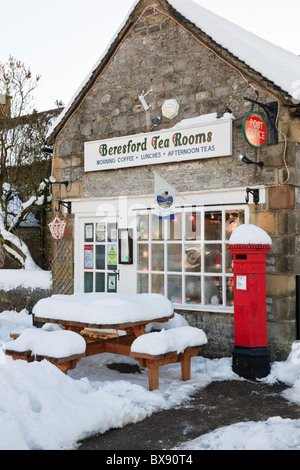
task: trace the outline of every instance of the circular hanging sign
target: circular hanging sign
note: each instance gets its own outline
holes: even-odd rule
[[[166,191],[159,192],[156,197],[156,202],[161,209],[165,210],[169,210],[172,206],[174,202],[174,200],[173,195],[169,193],[170,192],[166,190]]]
[[[243,129],[244,135],[246,140],[252,147],[259,148],[263,147],[267,142],[268,138],[268,133],[269,133],[267,124],[264,116],[257,112],[249,112],[245,117],[243,123]]]

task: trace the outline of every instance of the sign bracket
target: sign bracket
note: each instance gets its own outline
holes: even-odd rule
[[[259,189],[255,188],[255,189],[246,188],[246,198],[245,198],[247,205],[249,202],[249,193],[252,194],[253,198],[253,201],[256,206],[259,202]]]
[[[257,105],[264,110],[267,115],[268,125],[270,131],[269,138],[269,144],[277,144],[278,142],[278,131],[276,127],[276,123],[278,112],[278,102],[276,101],[265,104],[247,97],[243,97],[243,99]]]

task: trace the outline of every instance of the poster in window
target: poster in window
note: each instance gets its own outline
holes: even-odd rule
[[[96,242],[105,242],[106,236],[106,227],[105,223],[97,223],[96,228]]]
[[[115,274],[108,274],[107,283],[107,292],[109,293],[113,293],[117,292],[117,275]]]
[[[108,245],[107,250],[107,268],[110,269],[115,269],[117,265],[117,245]]]
[[[94,247],[91,245],[85,245],[84,248],[84,269],[93,269],[93,261]]]
[[[93,224],[91,223],[86,223],[85,226],[85,242],[93,242]]]

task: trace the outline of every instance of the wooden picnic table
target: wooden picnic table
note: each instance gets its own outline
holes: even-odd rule
[[[196,355],[207,343],[206,334],[197,328],[186,326],[163,329],[159,332],[149,333],[145,332],[147,324],[166,323],[174,316],[173,308],[169,300],[158,294],[74,294],[69,296],[65,295],[55,295],[49,298],[41,299],[34,307],[32,312],[35,324],[53,324],[62,325],[64,329],[57,345],[58,340],[50,328],[46,343],[52,347],[45,352],[37,352],[38,348],[44,349],[44,343],[38,342],[38,347],[32,332],[26,333],[30,340],[24,341],[21,337],[18,345],[14,342],[7,344],[6,353],[16,359],[24,359],[28,361],[47,359],[65,372],[75,367],[82,357],[105,353],[119,354],[134,357],[142,367],[148,367],[149,390],[156,390],[159,385],[159,367],[180,361],[182,380],[189,380],[191,371],[191,358]],[[76,349],[80,342],[80,351],[74,355],[74,349],[70,356],[59,355],[68,341],[67,334],[72,335],[72,348],[76,343]],[[70,342],[66,350],[69,351]]]
[[[130,346],[137,337],[144,334],[146,325],[150,323],[166,322],[174,316],[172,305],[165,297],[157,294],[109,294],[93,293],[91,294],[55,295],[49,298],[42,299],[36,304],[33,310],[34,321],[41,323],[53,323],[62,325],[65,330],[71,330],[82,335],[86,341],[86,356],[107,352],[126,355],[130,356]],[[104,335],[102,330],[114,330],[113,334]],[[96,330],[93,335],[90,334],[91,330]]]
[[[174,350],[158,354],[155,344],[155,337],[145,331],[147,325],[154,323],[165,323],[174,317],[173,307],[166,298],[158,294],[106,295],[74,294],[70,296],[53,296],[47,299],[40,300],[33,310],[34,321],[40,323],[52,323],[62,325],[65,330],[70,330],[81,335],[85,340],[86,344],[85,357],[106,352],[134,357],[142,366],[148,368],[149,384],[149,390],[155,390],[158,386],[159,366],[177,362],[181,362],[182,380],[188,380],[190,376],[190,367],[191,357],[197,355],[200,349],[205,346],[207,339],[200,336],[198,344],[198,338],[200,330],[190,327],[175,328],[176,332],[168,334],[175,337]],[[181,335],[185,337],[188,328],[189,335],[196,330],[196,344],[194,339],[186,344],[178,353],[176,343],[181,343]],[[150,339],[150,351],[145,355],[143,351],[136,350],[133,343],[137,341],[144,344]],[[162,331],[159,342],[164,347],[164,341],[170,347],[170,341]]]

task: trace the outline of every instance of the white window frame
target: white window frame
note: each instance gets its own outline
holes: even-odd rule
[[[178,208],[175,213],[180,213],[183,215],[190,212],[197,212],[201,214],[201,236],[199,240],[188,241],[184,239],[185,221],[185,217],[182,217],[182,240],[167,240],[167,225],[168,221],[164,219],[164,240],[151,240],[151,238],[147,241],[137,240],[137,236],[135,243],[135,259],[138,260],[138,245],[143,244],[148,246],[149,259],[148,270],[139,270],[138,261],[136,264],[137,282],[138,284],[138,274],[148,274],[148,291],[151,292],[152,288],[151,282],[152,274],[164,274],[164,284],[165,288],[164,295],[168,296],[167,287],[167,275],[180,275],[182,278],[182,298],[185,299],[185,275],[191,276],[200,277],[201,281],[201,304],[185,303],[173,303],[174,308],[179,310],[224,312],[233,313],[233,306],[226,306],[226,280],[233,277],[233,273],[226,273],[226,247],[229,241],[226,237],[225,227],[226,215],[229,211],[235,212],[240,211],[244,211],[244,223],[249,223],[249,207],[245,204],[237,204],[239,205],[199,206],[189,206]],[[198,272],[185,272],[185,244],[201,245],[201,259],[204,260],[204,250],[205,244],[214,245],[212,244],[221,245],[222,249],[222,263],[221,272],[206,272],[204,269],[204,262],[201,263],[201,270]],[[168,271],[166,264],[163,271],[156,271],[151,269],[151,244],[164,244],[164,250],[165,260],[167,260],[167,248],[169,244],[179,244],[180,242],[182,246],[182,272]],[[205,240],[204,235],[204,227],[205,229],[204,218],[206,212],[222,212],[222,240]],[[205,277],[211,277],[222,278],[222,294],[223,304],[215,306],[209,304],[205,304]],[[149,237],[151,233],[151,216],[155,212],[152,210],[142,210],[136,215],[149,215]]]

